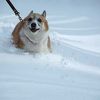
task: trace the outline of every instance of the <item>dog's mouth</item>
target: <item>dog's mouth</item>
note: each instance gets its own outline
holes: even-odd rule
[[[39,28],[35,29],[37,28],[28,28],[33,32],[35,32],[39,30]]]

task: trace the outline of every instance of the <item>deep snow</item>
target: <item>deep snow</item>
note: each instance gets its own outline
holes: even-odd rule
[[[31,6],[32,4],[28,5],[28,1],[25,1],[25,11],[22,7],[22,11],[23,16],[33,8],[37,11],[41,11],[41,9],[46,9],[48,13],[47,18],[49,22],[50,29],[49,31],[52,42],[53,48],[53,53],[49,54],[30,54],[14,47],[11,42],[11,33],[14,27],[18,21],[16,17],[13,15],[7,14],[5,14],[6,10],[4,9],[1,10],[0,19],[0,41],[1,39],[0,46],[0,100],[56,100],[100,100],[100,21],[99,16],[100,18],[98,7],[99,9],[99,0],[94,0],[82,1],[82,3],[78,0],[77,0],[73,4],[72,0],[66,0],[58,1],[58,5],[50,7],[52,4],[56,4],[57,0],[45,1],[39,0],[34,0],[34,3],[37,4],[40,2],[39,6],[42,6],[36,9],[36,7]],[[13,0],[16,4],[16,6],[20,8],[21,6],[17,0]],[[1,6],[0,7],[3,8],[4,0],[0,1]],[[64,9],[66,9],[67,13],[64,13]],[[62,7],[57,10],[58,6]],[[81,6],[77,6],[78,3]],[[44,8],[43,5],[47,5]],[[28,0],[31,2],[33,0]],[[65,6],[65,2],[66,4],[68,6]]]

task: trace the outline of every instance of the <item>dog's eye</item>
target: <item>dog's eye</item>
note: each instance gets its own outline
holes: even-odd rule
[[[32,18],[29,18],[28,20],[29,22],[32,21]]]
[[[39,20],[37,21],[41,23],[42,21],[40,18],[36,19]]]

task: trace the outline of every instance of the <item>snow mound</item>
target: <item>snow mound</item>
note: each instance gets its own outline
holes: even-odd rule
[[[50,36],[52,41],[53,53],[47,54],[31,54],[22,50],[15,48],[12,43],[11,38],[11,33],[13,29],[17,22],[17,20],[11,20],[16,18],[13,16],[3,16],[1,17],[0,18],[0,41],[1,39],[0,46],[0,100],[31,100],[35,98],[35,100],[62,100],[60,99],[67,100],[81,100],[99,100],[100,96],[100,44],[99,46],[100,40],[100,36],[99,34],[93,35],[67,35],[67,31],[66,33],[60,33],[59,31],[59,27],[55,29],[58,31],[52,31],[52,29],[51,25],[64,24],[70,23],[83,22],[85,19],[87,22],[88,18],[86,17],[82,17],[74,19],[67,20],[65,19],[61,21],[57,21],[55,16],[49,16],[48,19],[51,23],[50,24]],[[61,18],[66,18],[63,16],[59,16],[58,19]],[[63,29],[62,25],[60,25],[61,29]]]

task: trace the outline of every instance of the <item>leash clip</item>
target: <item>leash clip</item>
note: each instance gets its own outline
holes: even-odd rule
[[[19,20],[22,21],[22,19],[19,12],[18,12],[14,6],[11,2],[10,0],[6,0],[7,2],[14,12],[17,17],[18,15]]]

